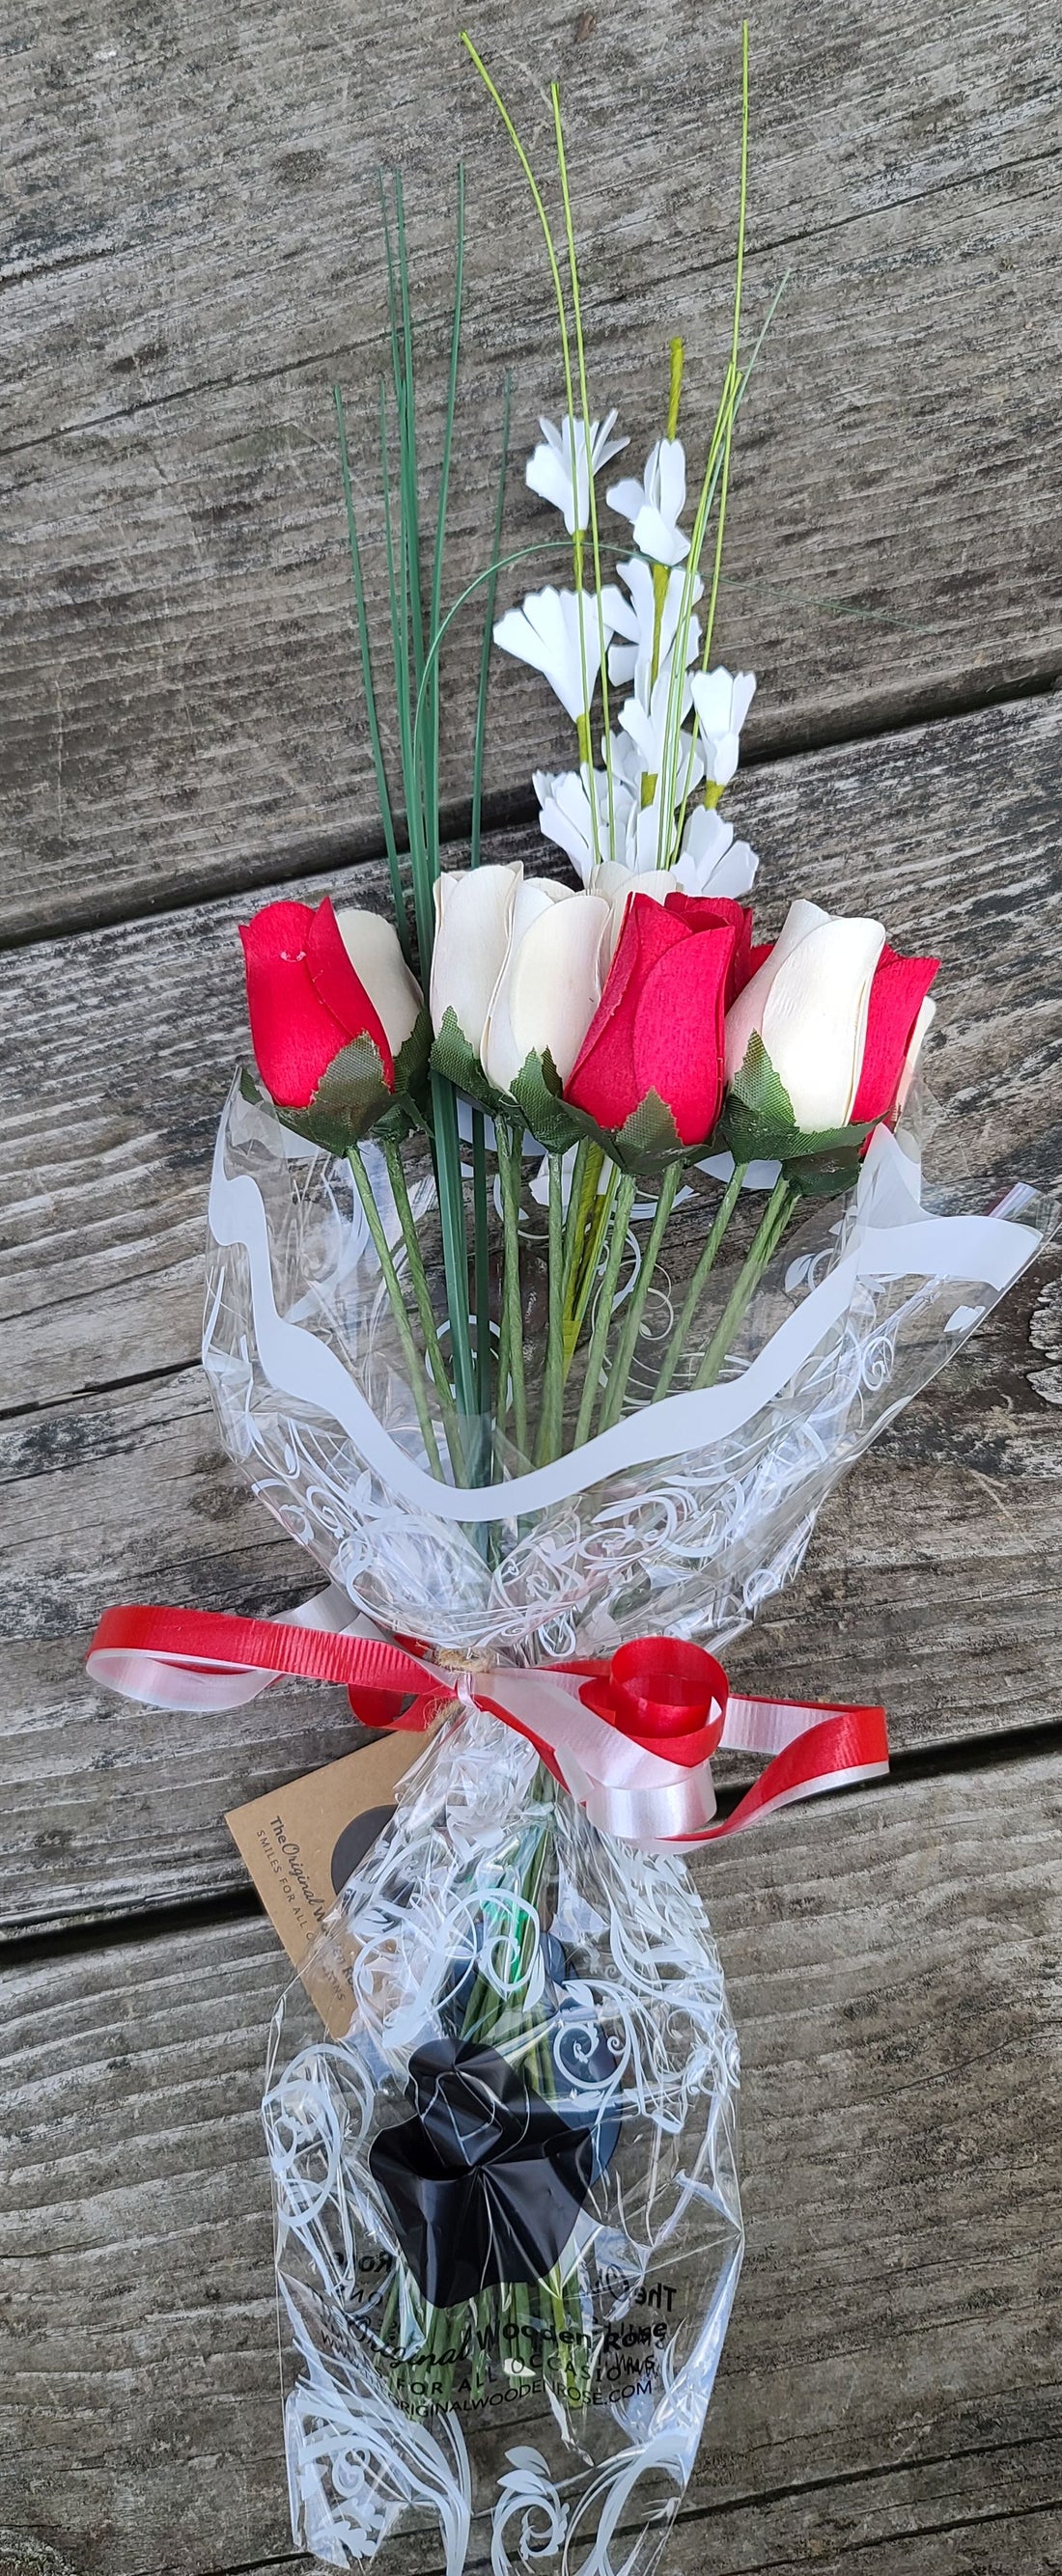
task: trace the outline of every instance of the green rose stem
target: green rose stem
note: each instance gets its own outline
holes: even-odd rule
[[[564,1360],[566,1377],[578,1339],[583,1310],[579,1306],[579,1296],[588,1263],[591,1277],[599,1243],[599,1186],[605,1158],[600,1148],[584,1137],[576,1150],[566,1231],[564,1288]]]
[[[800,1199],[801,1193],[783,1171],[775,1185],[758,1229],[727,1304],[712,1336],[694,1382],[695,1388],[702,1389],[714,1384],[759,1282]]]
[[[519,1129],[499,1120],[496,1130],[503,1225],[503,1302],[508,1369],[512,1383],[515,1445],[524,1457],[527,1453],[527,1406],[523,1351],[523,1332],[519,1264],[519,1214],[521,1159],[521,1142]]]
[[[560,1452],[564,1379],[564,1297],[565,1255],[561,1156],[552,1152],[548,1158],[549,1200],[548,1281],[548,1333],[540,1420],[535,1457],[538,1465],[552,1462]]]
[[[661,1244],[672,1211],[682,1175],[682,1165],[676,1160],[667,1166],[660,1189],[657,1205],[638,1276],[628,1300],[623,1326],[602,1403],[599,1430],[608,1429],[619,1419],[649,1290]]]
[[[598,1294],[598,1303],[587,1360],[574,1443],[579,1448],[588,1438],[604,1357],[616,1289],[636,1187],[634,1175],[621,1174],[611,1194],[611,1235]]]
[[[565,1351],[569,1366],[574,1355],[590,1298],[619,1180],[618,1167],[612,1166],[604,1190],[599,1191],[581,1261],[577,1269],[569,1341]]]
[[[414,1295],[424,1335],[427,1357],[438,1395],[447,1443],[457,1482],[466,1481],[467,1463],[463,1455],[460,1420],[454,1400],[442,1351],[427,1282],[416,1225],[412,1212],[401,1153],[397,1141],[387,1140],[383,1149],[404,1243]]]
[[[476,1323],[475,1378],[477,1406],[482,1420],[488,1424],[491,1411],[491,1352],[489,1250],[489,1204],[483,1111],[473,1105],[471,1111],[473,1179],[474,1243],[474,1307]],[[488,1476],[493,1474],[488,1460]]]
[[[690,1328],[740,1194],[748,1168],[748,1162],[737,1163],[721,1200],[689,1287],[679,1320],[674,1330],[658,1379],[653,1401],[659,1401],[668,1393]]]
[[[508,1313],[504,1303],[504,1284],[503,1280],[503,1301],[499,1329],[497,1360],[497,1385],[494,1426],[496,1451],[505,1436],[509,1403],[510,1383]]]
[[[427,1398],[427,1388],[421,1355],[417,1348],[391,1252],[359,1146],[351,1145],[347,1157],[380,1265],[406,1362],[419,1424],[431,1470],[438,1479],[442,1480],[442,1468]]]
[[[571,1311],[571,1295],[596,1191],[596,1175],[591,1184],[591,1158],[598,1149],[593,1148],[589,1138],[583,1137],[575,1148],[565,1228],[563,1285],[565,1325],[567,1332]]]

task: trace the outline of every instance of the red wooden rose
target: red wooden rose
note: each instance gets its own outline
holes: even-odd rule
[[[698,1144],[710,1136],[722,1103],[725,1073],[724,1023],[727,1006],[738,986],[751,935],[751,918],[740,904],[674,893],[662,905],[636,892],[631,899],[603,994],[564,1092],[566,1100],[607,1130],[619,1130],[651,1093],[667,1104],[682,1145]]]

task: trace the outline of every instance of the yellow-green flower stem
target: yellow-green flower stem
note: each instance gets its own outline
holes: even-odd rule
[[[455,1476],[459,1482],[466,1482],[469,1462],[463,1454],[460,1422],[441,1347],[408,1189],[400,1147],[395,1140],[390,1140],[382,1147],[401,1229],[412,1287],[424,1336],[426,1354],[438,1396],[445,1435]]]
[[[685,351],[682,336],[675,336],[671,339],[669,353],[670,366],[669,383],[669,398],[666,433],[668,441],[673,441],[677,435]]]
[[[499,1326],[496,1368],[497,1367],[494,1429],[496,1455],[505,1436],[509,1405],[510,1385],[509,1341],[509,1314],[504,1298],[504,1284],[503,1280],[502,1307]]]
[[[423,1362],[412,1329],[394,1262],[359,1145],[348,1147],[347,1157],[378,1259],[402,1347],[422,1438],[431,1470],[441,1481],[442,1468],[428,1401]]]
[[[602,1164],[604,1158],[588,1137],[579,1140],[574,1155],[565,1228],[563,1285],[563,1311],[566,1331],[570,1320],[572,1293]],[[593,1155],[597,1157],[597,1172],[590,1173]]]
[[[668,1392],[708,1278],[713,1268],[734,1210],[738,1202],[748,1168],[747,1162],[737,1163],[718,1207],[690,1284],[680,1316],[670,1338],[669,1347],[659,1374],[653,1400],[660,1401]]]
[[[668,594],[671,567],[654,563],[652,574],[654,602],[654,627],[651,666],[651,683],[655,684],[659,671],[663,618]],[[674,337],[670,344],[670,377],[666,437],[673,442],[677,435],[681,389],[684,364],[684,344],[681,337]],[[651,803],[655,782],[643,779],[642,800],[643,808]]]
[[[523,1349],[523,1324],[519,1264],[519,1224],[521,1173],[521,1129],[500,1119],[496,1123],[497,1154],[503,1225],[503,1303],[507,1365],[512,1384],[515,1446],[526,1458],[528,1438],[527,1405]]]
[[[731,352],[725,391],[730,395],[723,444],[713,568],[703,641],[701,667],[706,673],[709,668],[720,584],[734,425],[741,381],[738,361],[743,288],[748,184],[749,106],[749,27],[747,19],[742,26],[742,107],[740,189]],[[680,847],[686,819],[690,783],[688,774],[683,788],[676,846]],[[715,782],[708,782],[704,802],[710,808],[717,807],[724,789]],[[691,738],[695,745],[699,728],[695,709]]]
[[[580,290],[558,85],[554,81],[551,86],[557,160],[563,201],[571,293],[588,470],[588,498],[597,618],[611,857],[615,850],[615,819],[611,753],[606,634],[601,594],[601,568],[595,482],[590,444],[591,425]],[[580,633],[582,638],[582,592],[580,584]]]
[[[742,382],[736,363],[739,335],[747,204],[749,95],[748,20],[742,26],[742,136],[737,255],[731,353],[699,498],[683,590],[669,694],[666,740],[677,748],[682,681],[685,671],[684,649],[692,608],[692,592],[703,544],[718,458],[728,453]],[[677,797],[666,792],[674,779],[667,781],[661,801],[662,835],[664,814],[673,814]],[[682,808],[676,846],[680,848],[689,788],[688,776],[683,787]],[[717,542],[717,565],[713,587],[712,618],[718,587],[718,567],[721,562],[721,547]]]
[[[749,22],[745,20],[742,27],[742,110],[740,192],[730,373],[730,382],[735,391],[740,379],[738,360],[743,287],[748,185],[749,111]],[[705,622],[702,669],[708,671],[712,644],[720,578],[733,433],[734,411],[730,408],[725,435],[712,582]]]
[[[468,33],[462,29],[461,40],[500,117],[525,178],[543,234],[558,313],[564,375],[567,419],[575,421],[574,387],[567,316],[561,272],[543,199],[526,150],[513,120]],[[581,669],[585,710],[581,723],[589,743],[589,694],[585,644],[582,575],[583,550],[581,529],[577,524],[573,534],[573,564],[579,621]],[[591,794],[591,822],[595,865],[601,861],[596,800]],[[576,460],[573,433],[573,488],[577,494]],[[584,732],[580,729],[580,757],[585,759],[591,755],[583,748]]]
[[[637,1185],[634,1176],[625,1173],[619,1176],[612,1200],[610,1241],[598,1292],[598,1302],[587,1359],[574,1442],[575,1447],[581,1446],[589,1436],[629,1222]]]
[[[584,1137],[576,1148],[566,1222],[563,1289],[564,1346],[564,1374],[566,1380],[578,1335],[577,1306],[588,1247],[588,1231],[597,1206],[600,1180],[605,1160],[602,1150]]]
[[[617,1166],[612,1164],[604,1190],[599,1190],[574,1294],[571,1327],[571,1352],[572,1356],[585,1318],[620,1176]]]
[[[799,1202],[801,1193],[783,1171],[775,1185],[758,1229],[727,1304],[712,1336],[694,1382],[698,1390],[715,1384],[758,1284]]]
[[[565,1255],[561,1156],[553,1152],[548,1156],[549,1208],[548,1257],[548,1327],[541,1409],[535,1456],[537,1465],[552,1463],[560,1454],[564,1382],[564,1283]]]
[[[656,1208],[644,1252],[640,1271],[627,1303],[623,1326],[602,1404],[598,1429],[607,1430],[619,1419],[647,1299],[661,1245],[682,1177],[682,1165],[676,1161],[667,1166],[661,1184]]]

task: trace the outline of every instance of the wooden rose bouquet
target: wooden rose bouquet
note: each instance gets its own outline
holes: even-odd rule
[[[800,1710],[735,1698],[713,1654],[799,1566],[823,1495],[976,1324],[1035,1252],[1043,1229],[1020,1189],[992,1214],[922,1204],[917,1075],[938,961],[897,951],[886,920],[829,916],[809,894],[766,934],[751,906],[758,863],[723,811],[756,683],[713,660],[733,440],[764,331],[746,355],[742,316],[748,116],[747,37],[732,343],[706,451],[693,477],[680,431],[684,350],[672,342],[661,430],[638,475],[612,412],[592,407],[561,112],[554,92],[558,223],[487,73],[542,223],[561,327],[563,417],[542,423],[526,482],[562,520],[571,573],[502,604],[506,414],[493,546],[484,573],[444,609],[444,536],[459,365],[461,218],[443,466],[433,527],[425,528],[416,438],[415,341],[400,189],[387,214],[391,376],[381,395],[390,636],[402,784],[386,768],[352,472],[337,394],[356,621],[392,894],[389,911],[325,900],[268,904],[242,931],[254,1066],[235,1081],[215,1149],[204,1361],[226,1442],[271,1510],[326,1568],[331,1591],[291,1623],[198,1621],[151,1631],[162,1697],[208,1688],[236,1700],[284,1669],[344,1680],[367,1722],[437,1727],[321,1936],[343,2012],[324,2037],[297,1988],[277,2019],[266,2104],[288,2369],[285,2424],[295,2546],[339,2566],[368,2558],[400,2522],[431,2526],[452,2576],[473,2550],[495,2570],[556,2560],[564,2576],[644,2576],[692,2467],[741,2257],[733,2115],[737,2057],[716,1954],[681,1852],[786,1800],[886,1766],[881,1712]],[[543,863],[482,858],[480,808],[489,685],[519,686],[515,662],[554,692],[574,730],[572,767],[536,775]],[[484,618],[468,848],[458,863],[439,846],[440,650],[459,611]],[[716,1820],[710,1758],[721,1741],[773,1757],[727,1823]],[[114,1614],[97,1659],[113,1678],[146,1643]]]

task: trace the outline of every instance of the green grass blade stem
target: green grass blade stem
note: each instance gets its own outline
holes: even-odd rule
[[[412,953],[405,897],[400,871],[396,836],[384,761],[373,680],[369,633],[359,541],[351,478],[343,401],[339,384],[333,385],[333,401],[336,414],[348,540],[363,683],[377,795],[385,841],[397,930],[407,964]]]
[[[397,1329],[423,1441],[431,1472],[442,1479],[442,1468],[429,1406],[423,1362],[415,1340],[389,1245],[360,1148],[352,1145],[348,1151],[348,1160],[378,1260]]]

